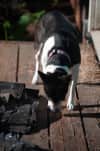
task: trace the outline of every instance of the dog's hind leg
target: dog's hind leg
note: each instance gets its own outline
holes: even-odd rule
[[[72,80],[70,85],[69,94],[67,105],[68,110],[73,110],[74,108],[74,102],[75,88],[77,83],[79,70],[79,64],[77,64],[73,66],[72,69]]]
[[[36,84],[38,80],[38,72],[40,60],[40,56],[43,44],[41,42],[41,44],[38,51],[35,56],[36,63],[35,68],[34,74],[32,80],[32,84]]]

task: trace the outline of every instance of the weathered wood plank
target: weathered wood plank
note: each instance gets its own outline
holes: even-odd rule
[[[43,92],[42,90],[42,86],[40,85],[34,86],[33,87],[31,83],[34,69],[35,62],[34,57],[35,59],[35,52],[33,47],[33,43],[20,43],[19,46],[20,50],[19,48],[19,63],[18,78],[18,82],[22,82],[26,84],[27,87],[34,88],[38,89]],[[47,104],[46,106],[47,100],[46,102],[45,98],[40,98],[40,103],[39,107],[37,111],[37,125],[36,130],[33,130],[33,133],[29,135],[24,135],[22,139],[23,140],[30,142],[36,145],[37,145],[42,148],[47,149],[49,148],[48,141],[48,129],[47,112]],[[43,93],[42,94],[43,96]]]
[[[33,134],[28,135],[24,135],[22,139],[30,142],[34,144],[38,145],[42,148],[48,149],[50,148],[54,150],[55,151],[65,151],[70,150],[86,151],[87,149],[85,140],[86,142],[87,140],[89,150],[94,151],[94,150],[99,151],[100,149],[100,95],[100,88],[98,87],[93,87],[85,86],[81,85],[83,86],[79,86],[79,95],[81,107],[81,116],[79,111],[68,112],[65,107],[62,112],[63,116],[62,117],[60,113],[55,113],[49,116],[49,123],[48,121],[47,108],[46,110],[47,105],[47,101],[43,98],[40,99],[40,105],[38,111],[37,110],[38,124],[36,130],[33,131]],[[39,88],[41,92],[42,95],[43,93],[42,85],[38,85],[34,87],[31,84],[34,68],[34,56],[35,54],[33,48],[33,43],[21,43],[15,44],[17,43],[11,43],[9,44],[4,42],[0,42],[0,72],[1,72],[0,76],[0,80],[7,81],[16,81],[16,74],[18,74],[18,82],[22,82],[27,84],[28,87]],[[18,54],[18,44],[19,46],[19,57]],[[3,146],[1,146],[0,150],[3,150]],[[82,123],[82,118],[83,120],[83,126]],[[16,73],[16,69],[17,71],[19,73]],[[48,128],[48,123],[50,127]],[[84,134],[83,136],[83,132],[84,130]],[[86,138],[84,138],[85,136],[86,134]],[[84,126],[83,128],[81,127]]]
[[[100,1],[99,0],[95,0],[94,2],[94,0],[90,0],[89,7],[89,18],[88,29],[89,33],[90,31],[96,29],[100,29]]]
[[[95,29],[100,29],[100,1],[98,0],[96,0],[95,15]]]
[[[64,141],[65,151],[69,150],[71,151],[75,150],[80,151],[87,151],[87,147],[86,144],[83,130],[82,125],[80,114],[78,107],[79,108],[78,106],[77,109],[73,111],[67,111],[66,107],[63,111],[63,115],[62,122],[63,133]]]
[[[21,93],[23,88],[24,88],[24,87],[23,83],[22,85],[15,83],[16,82],[17,72],[17,57],[18,47],[16,42],[0,42],[0,81],[3,81],[1,82],[0,83],[0,90],[1,94],[5,93],[7,92],[9,97],[9,92],[10,94],[12,93],[16,95],[20,94]],[[5,146],[4,142],[5,143],[3,139],[3,134],[1,134],[0,139],[0,151],[4,151]],[[6,82],[3,82],[4,81]]]
[[[49,113],[49,123],[50,121],[49,125],[50,124],[49,126],[50,130],[49,128],[50,142],[50,148],[54,151],[64,151],[64,144],[63,135],[61,117],[61,113]]]
[[[94,30],[96,31],[91,31],[91,35],[92,37],[93,43],[96,53],[99,63],[100,61],[100,30]]]
[[[86,135],[88,146],[89,150],[91,151],[95,151],[95,150],[99,151],[100,149],[100,124],[99,126],[100,122],[99,120],[100,118],[100,109],[99,111],[100,107],[100,87],[96,86],[94,86],[80,85],[78,88],[81,107],[81,112],[84,123],[84,128]]]
[[[52,113],[52,116],[50,116],[50,132],[51,148],[55,151],[69,151],[67,150],[73,151],[74,149],[78,151],[87,151],[87,147],[86,144],[83,130],[81,120],[80,113],[78,109],[75,111],[69,111],[68,113],[65,103],[65,101],[63,105],[62,103],[62,110],[61,114],[56,113]]]
[[[94,23],[95,15],[95,6],[96,4],[94,0],[90,0],[89,5],[89,17],[88,28],[88,32],[89,32],[96,27],[94,25],[95,21]]]
[[[16,43],[0,42],[0,81],[11,82],[16,82],[16,73],[17,57],[17,48],[18,50]],[[9,86],[7,86],[7,83],[3,84],[5,83],[0,83],[1,89],[0,91],[1,93],[5,91],[9,92],[10,91],[11,91],[10,87],[11,89],[10,85],[8,84]],[[4,151],[4,140],[2,140],[3,138],[1,133],[0,144],[0,151]],[[8,87],[8,91],[7,90]]]
[[[17,56],[17,52],[18,48],[16,43],[0,42],[0,81],[6,81],[15,82],[16,80],[16,70]]]
[[[35,65],[34,58],[35,54],[33,46],[33,43],[29,42],[31,43],[26,43],[22,42],[24,43],[19,43],[19,57],[18,72],[18,82],[20,82],[20,81],[24,83],[28,86],[31,86],[31,84],[34,68],[34,63]]]

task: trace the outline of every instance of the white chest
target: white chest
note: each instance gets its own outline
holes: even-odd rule
[[[48,54],[51,49],[55,46],[55,38],[56,37],[52,36],[48,38],[44,45],[41,57],[41,62],[44,74],[45,72],[46,74],[46,66],[48,59]]]

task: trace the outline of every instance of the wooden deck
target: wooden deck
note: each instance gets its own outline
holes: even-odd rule
[[[75,151],[73,150],[80,151],[100,151],[100,71],[98,67],[97,68],[97,73],[94,77],[95,71],[96,70],[92,70],[91,63],[88,65],[86,65],[86,59],[92,60],[87,57],[87,52],[92,53],[94,52],[90,51],[87,50],[92,49],[91,47],[86,45],[82,45],[81,47],[82,59],[82,64],[80,70],[79,83],[77,87],[78,87],[79,100],[77,100],[76,98],[77,102],[76,110],[68,112],[66,108],[65,101],[63,104],[61,113],[48,113],[46,109],[46,104],[45,99],[41,101],[40,107],[37,116],[38,120],[38,124],[37,128],[32,134],[23,136],[22,139],[37,145],[42,148],[49,150],[56,151]],[[36,86],[32,86],[31,83],[33,73],[34,69],[34,59],[35,51],[33,48],[33,43],[31,42],[2,42],[1,40],[0,45],[0,81],[18,82],[25,83],[27,87],[32,88],[39,88],[40,90],[40,94],[44,95],[43,94],[43,90],[42,85],[41,83]],[[88,72],[90,70],[90,77]],[[91,76],[92,73],[93,76]]]
[[[94,48],[96,52],[97,57],[100,64],[100,40],[99,42],[100,36],[100,30],[93,30],[95,31],[91,31],[91,35],[93,42]]]

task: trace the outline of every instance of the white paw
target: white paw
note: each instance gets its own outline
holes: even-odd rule
[[[74,108],[74,103],[72,102],[68,103],[67,104],[67,109],[69,110],[73,110]]]

